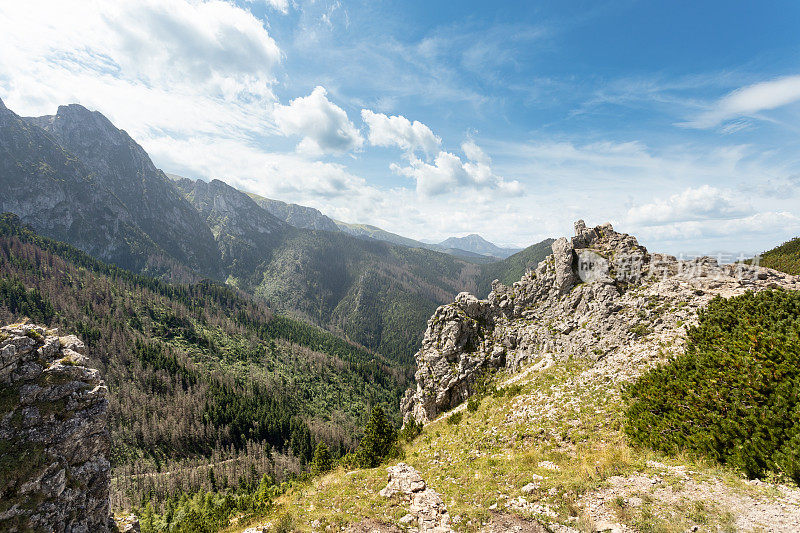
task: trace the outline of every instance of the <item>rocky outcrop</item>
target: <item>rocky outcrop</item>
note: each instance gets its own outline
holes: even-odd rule
[[[266,198],[255,195],[250,195],[257,204],[275,217],[294,227],[315,230],[321,230],[335,232],[341,231],[335,222],[330,218],[314,208],[293,204],[286,203],[281,201]]]
[[[454,303],[440,307],[430,319],[421,348],[417,354],[416,388],[408,390],[400,403],[404,418],[426,423],[466,400],[481,375],[499,368],[519,369],[522,364],[533,359],[557,359],[583,357],[614,362],[613,373],[630,375],[647,367],[636,363],[659,351],[658,347],[682,342],[684,327],[695,320],[697,310],[704,306],[717,294],[726,297],[771,288],[800,289],[800,278],[763,268],[741,264],[718,264],[714,258],[704,257],[683,261],[671,256],[650,253],[632,236],[616,232],[610,224],[589,228],[581,220],[575,224],[575,237],[557,239],[552,245],[552,254],[510,287],[494,281],[488,299],[480,300],[466,293],[459,294]]]
[[[388,485],[380,491],[380,495],[387,498],[397,495],[409,505],[409,513],[399,521],[408,526],[416,520],[419,533],[448,533],[452,531],[449,525],[450,519],[447,509],[439,494],[434,490],[427,486],[417,470],[403,462],[387,468],[388,476]]]
[[[107,390],[97,370],[86,367],[87,359],[83,354],[84,344],[75,336],[59,337],[54,330],[27,324],[0,327],[0,531],[100,532],[109,530],[110,438],[106,424]]]

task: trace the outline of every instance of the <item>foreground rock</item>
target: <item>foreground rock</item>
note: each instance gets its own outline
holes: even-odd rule
[[[589,228],[581,220],[575,224],[576,236],[570,239],[562,238],[553,243],[551,255],[510,288],[494,281],[487,301],[465,293],[459,294],[454,303],[440,307],[431,318],[420,350],[417,354],[416,388],[408,390],[401,403],[404,419],[427,423],[465,400],[481,376],[498,368],[518,369],[524,363],[534,359],[553,360],[579,356],[600,362],[595,371],[611,373],[613,378],[628,379],[645,370],[661,347],[680,345],[687,325],[696,320],[696,312],[717,295],[727,297],[772,288],[800,289],[800,278],[769,269],[739,264],[718,264],[715,259],[706,257],[683,261],[671,256],[651,254],[632,236],[616,232],[610,224]]]
[[[447,509],[440,496],[437,492],[427,486],[425,482],[414,468],[404,463],[398,463],[397,465],[387,468],[388,474],[388,485],[380,491],[380,495],[389,498],[398,495],[409,504],[409,514],[400,520],[407,525],[417,522],[419,532],[444,533],[453,531],[449,525],[450,519]]]
[[[110,465],[108,459],[110,439],[106,424],[108,403],[106,387],[97,370],[86,367],[87,359],[82,353],[84,345],[76,336],[58,337],[55,331],[38,326],[23,324],[0,328],[0,531],[53,531],[75,533],[108,531],[112,524],[109,519]]]

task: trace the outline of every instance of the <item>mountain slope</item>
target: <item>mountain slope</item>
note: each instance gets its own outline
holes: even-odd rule
[[[79,336],[86,343],[92,363],[102,371],[110,390],[110,422],[114,445],[114,465],[122,474],[130,467],[155,470],[165,460],[177,467],[211,455],[248,462],[253,447],[269,446],[281,454],[286,468],[296,472],[302,462],[310,460],[314,440],[324,440],[332,447],[353,447],[355,435],[372,406],[379,403],[397,420],[397,400],[408,375],[406,369],[373,352],[314,327],[271,312],[263,304],[231,288],[209,282],[190,285],[174,285],[109,266],[68,245],[35,234],[12,215],[0,215],[0,323],[12,322],[25,317]],[[134,492],[147,487],[129,488]]]
[[[250,276],[268,258],[270,253],[281,241],[285,232],[290,231],[290,227],[257,205],[250,197],[219,180],[208,182],[200,180],[193,181],[185,178],[173,183],[200,215],[201,223],[209,227],[217,246],[221,261],[228,276],[236,279],[242,276]]]
[[[357,237],[373,239],[412,248],[422,248],[442,252],[478,264],[492,262],[496,260],[493,256],[484,255],[455,247],[426,243],[412,239],[393,233],[387,231],[372,225],[347,223],[339,221],[335,221],[341,231]]]
[[[761,254],[759,265],[795,275],[800,274],[800,238],[795,238],[775,248]]]
[[[497,286],[488,301],[464,294],[432,316],[417,362],[416,386],[402,401],[408,429],[412,420],[426,423],[418,437],[401,443],[402,454],[379,468],[346,471],[346,466],[281,495],[268,520],[289,512],[299,530],[317,524],[334,529],[384,528],[439,525],[438,531],[639,531],[795,531],[800,518],[800,489],[783,478],[750,481],[732,468],[682,454],[668,455],[630,442],[626,433],[626,391],[631,382],[652,368],[668,363],[683,352],[687,327],[711,317],[703,312],[712,301],[718,308],[723,297],[752,298],[752,294],[800,290],[800,278],[746,265],[719,265],[710,258],[682,262],[670,256],[648,253],[632,236],[616,233],[609,224],[589,229],[579,221],[574,238],[554,241],[550,257],[511,286]],[[782,350],[752,332],[743,339],[734,339],[738,352]],[[760,316],[777,328],[789,327],[787,353],[797,353],[796,329],[785,316]],[[790,395],[794,382],[780,382],[782,374],[765,369],[758,377],[772,381],[773,389]],[[688,382],[673,400],[686,402],[697,411],[709,408],[692,400],[698,383]],[[760,450],[760,437],[730,430],[727,435],[741,439],[748,453]],[[714,342],[724,334],[732,318],[722,312],[707,337]],[[746,418],[734,411],[728,415],[739,423],[768,419],[763,412]],[[727,396],[713,383],[703,383],[713,399]],[[675,431],[670,417],[656,430]],[[778,410],[768,415],[790,422]],[[735,317],[750,326],[747,318]]]
[[[247,194],[260,206],[277,218],[292,226],[305,229],[332,231],[341,231],[336,223],[330,218],[323,214],[318,210],[313,208],[294,204],[289,204],[278,200],[268,199],[253,193]]]
[[[321,231],[298,228],[273,215],[246,194],[218,180],[208,182],[170,178],[156,168],[142,148],[100,114],[75,105],[60,106],[56,115],[23,119],[3,107],[0,111],[0,149],[2,153],[0,181],[6,194],[0,196],[0,210],[12,212],[44,234],[74,245],[94,256],[129,269],[175,281],[223,280],[268,302],[272,308],[334,330],[374,350],[408,363],[419,345],[426,321],[435,308],[463,290],[476,291],[479,278],[483,286],[488,286],[479,264],[489,260],[486,256],[451,249],[466,259],[427,249],[439,245],[426,245],[371,227],[348,225],[352,231],[371,238],[359,238],[341,231]],[[330,228],[320,213],[297,206],[298,212]],[[390,244],[371,237],[396,239],[403,246]]]
[[[204,275],[218,279],[222,276],[213,238],[198,214],[174,188],[165,174],[156,168],[145,151],[124,131],[118,129],[102,114],[90,111],[79,105],[59,106],[56,115],[25,119],[30,123],[40,127],[54,137],[61,146],[74,155],[93,173],[99,186],[111,192],[126,208],[134,223],[162,249],[177,261]]]
[[[476,234],[471,234],[464,237],[451,237],[439,243],[439,246],[446,249],[458,249],[474,253],[503,259],[511,255],[520,251],[519,249],[509,248],[503,248],[495,245]]]
[[[464,286],[470,286],[475,273],[473,266],[437,252],[393,246],[379,241],[359,239],[340,232],[306,230],[287,225],[260,207],[252,197],[218,180],[209,183],[184,179],[175,183],[212,229],[231,283],[262,298],[274,308],[316,323],[329,326],[362,344],[406,363],[418,345],[421,331],[430,312]]]
[[[71,242],[95,256],[139,270],[147,268],[148,259],[162,254],[157,245],[138,227],[126,206],[101,183],[99,179],[83,162],[62,147],[42,129],[27,122],[0,103],[0,189],[4,190],[0,198],[0,212],[15,212],[26,223],[30,224],[49,236]]]

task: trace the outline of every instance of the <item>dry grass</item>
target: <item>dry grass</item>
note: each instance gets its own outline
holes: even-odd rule
[[[733,472],[686,457],[671,458],[629,446],[621,430],[622,409],[618,387],[610,383],[583,382],[585,362],[566,361],[529,376],[526,382],[515,384],[514,394],[491,395],[482,399],[476,410],[461,410],[459,423],[448,423],[447,415],[426,426],[422,434],[404,448],[404,461],[417,469],[430,486],[440,493],[449,510],[454,528],[461,531],[477,531],[490,517],[490,507],[547,523],[561,523],[588,532],[594,523],[580,503],[587,497],[609,486],[608,480],[614,476],[659,475],[677,491],[682,481],[647,466],[648,461],[658,460],[669,466],[685,465],[695,478],[720,480],[733,491],[751,492],[761,490],[761,496],[769,496],[765,489],[754,489]],[[297,531],[336,529],[366,517],[396,524],[409,510],[398,500],[387,500],[377,493],[387,484],[384,466],[375,469],[346,472],[341,468],[281,496],[275,514],[267,519],[274,523],[280,513],[291,512]],[[729,510],[702,500],[687,500],[676,505],[663,505],[648,494],[642,494],[638,506],[629,505],[624,497],[610,499],[606,506],[613,519],[642,531],[684,531],[694,525],[727,530],[733,522]],[[531,493],[523,493],[521,488],[533,481],[538,485]],[[516,505],[521,496],[529,505]],[[497,384],[508,376],[498,375]]]

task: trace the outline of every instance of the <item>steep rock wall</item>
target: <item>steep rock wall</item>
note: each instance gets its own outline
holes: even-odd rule
[[[108,460],[110,440],[106,422],[108,404],[106,387],[97,370],[87,367],[82,342],[75,336],[59,337],[56,331],[28,324],[0,327],[0,531],[48,531],[70,533],[103,532],[114,526],[109,521],[110,464]]]

